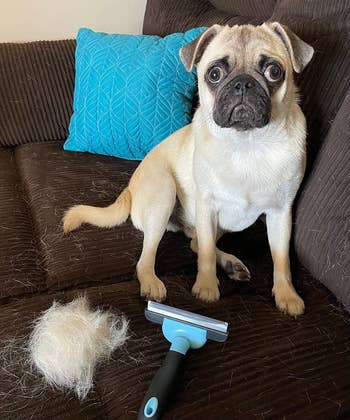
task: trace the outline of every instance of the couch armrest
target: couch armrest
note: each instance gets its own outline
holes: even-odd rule
[[[310,272],[334,293],[350,312],[350,163],[350,90],[349,90],[325,139],[298,203],[295,236],[295,244],[297,253],[301,261]]]

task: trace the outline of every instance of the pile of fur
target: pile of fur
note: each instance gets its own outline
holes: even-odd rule
[[[80,399],[85,398],[93,385],[93,376],[96,364],[109,357],[116,348],[122,346],[127,339],[128,321],[122,316],[117,316],[109,312],[98,310],[91,310],[86,297],[80,297],[65,305],[56,302],[37,319],[29,341],[29,349],[32,362],[44,376],[48,384],[55,387],[72,389]]]

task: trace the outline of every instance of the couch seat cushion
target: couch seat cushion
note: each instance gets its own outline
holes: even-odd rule
[[[70,152],[65,152],[62,148],[62,142],[46,142],[46,143],[22,145],[16,148],[15,155],[39,241],[42,262],[47,274],[47,286],[52,289],[59,289],[88,282],[117,281],[133,278],[135,271],[135,266],[142,248],[142,234],[134,228],[130,222],[109,230],[87,225],[68,235],[63,235],[62,220],[64,212],[71,206],[77,204],[85,204],[105,206],[113,202],[125,186],[138,163],[117,158]],[[182,234],[168,233],[162,242],[158,254],[159,258],[158,271],[180,270],[195,263],[195,257],[189,248],[188,241]]]
[[[0,300],[10,297],[40,290],[44,285],[44,273],[38,264],[38,254],[35,242],[31,222],[23,194],[21,183],[17,173],[13,152],[10,150],[0,149],[0,268]]]
[[[227,321],[230,325],[227,343],[208,342],[203,349],[192,351],[188,354],[183,375],[179,382],[179,388],[169,406],[165,419],[283,419],[325,419],[350,417],[350,331],[349,316],[334,305],[334,299],[328,290],[299,268],[295,274],[299,284],[303,283],[302,292],[306,305],[306,313],[297,319],[281,314],[275,307],[270,290],[271,275],[257,262],[258,271],[251,284],[235,283],[226,279],[222,281],[220,302],[210,305],[203,304],[191,297],[192,276],[163,276],[168,289],[168,304]],[[55,419],[135,419],[138,409],[152,376],[160,365],[168,348],[159,326],[146,321],[143,312],[146,303],[139,298],[137,281],[133,281],[88,288],[85,292],[92,304],[124,312],[130,320],[131,336],[125,348],[114,353],[112,359],[98,367],[95,378],[95,389],[86,402],[79,406],[74,396],[43,389],[35,399],[26,399],[39,380],[32,377],[32,388],[14,389],[12,373],[22,379],[22,373],[16,364],[0,371],[0,388],[3,392],[0,407],[15,407],[18,418]],[[39,296],[2,306],[0,313],[0,327],[4,340],[23,339],[30,331],[32,320],[55,299],[65,302],[80,294],[82,289]]]

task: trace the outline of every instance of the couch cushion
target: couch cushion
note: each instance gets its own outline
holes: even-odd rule
[[[46,270],[48,288],[57,289],[88,282],[98,282],[102,280],[117,281],[132,278],[142,245],[142,234],[133,228],[131,221],[111,230],[101,229],[87,225],[68,235],[63,235],[61,220],[65,211],[71,206],[77,204],[88,204],[102,206],[110,204],[127,184],[132,173],[138,164],[137,162],[96,155],[66,152],[62,148],[62,142],[44,142],[46,143],[17,146],[15,154],[16,159],[39,240],[43,266]],[[158,270],[163,271],[179,270],[195,263],[195,259],[183,234],[166,234],[158,253],[159,259]]]
[[[44,273],[38,264],[39,260],[31,222],[25,201],[23,199],[23,193],[21,183],[17,173],[13,152],[10,150],[0,149],[0,268],[0,300],[10,297],[39,290],[43,287],[45,282]]]
[[[228,342],[224,343],[208,342],[204,348],[189,353],[179,387],[172,400],[164,419],[257,419],[313,419],[350,418],[350,331],[349,316],[336,307],[331,293],[300,269],[295,273],[298,284],[303,283],[302,292],[306,305],[306,314],[296,319],[281,314],[275,307],[271,294],[271,268],[266,259],[252,258],[257,271],[251,284],[239,284],[223,278],[221,287],[222,299],[217,304],[207,305],[195,300],[191,295],[192,276],[165,276],[164,280],[168,288],[168,304],[227,321],[230,325]],[[14,392],[11,373],[21,378],[21,373],[16,364],[0,371],[0,389],[4,390],[0,407],[15,407],[18,418],[93,419],[98,411],[103,419],[134,419],[152,376],[161,363],[168,348],[159,326],[146,321],[143,314],[145,303],[139,298],[137,281],[88,288],[85,292],[92,304],[124,312],[130,320],[131,337],[124,350],[116,350],[111,360],[98,367],[95,378],[95,391],[79,409],[73,396],[45,390],[37,399],[25,399],[28,390],[24,387]],[[65,302],[83,291],[76,291],[40,296],[2,307],[0,313],[0,328],[6,341],[29,334],[31,321],[55,299]],[[32,378],[34,387],[38,379]]]
[[[221,0],[210,1],[208,0],[183,0],[179,1],[169,0],[148,0],[145,13],[143,28],[143,33],[147,34],[164,36],[177,31],[182,32],[194,27],[201,26],[210,26],[214,24],[226,24],[231,25],[248,23],[255,24],[259,24],[266,20],[266,12],[264,7],[259,6],[261,1],[248,2],[244,0],[237,2],[236,0],[228,2]],[[246,16],[239,13],[241,9],[248,12]],[[254,9],[264,13],[256,15],[253,11]],[[269,0],[265,0],[264,5],[268,5]],[[268,10],[272,13],[272,9],[268,6]],[[268,17],[271,15],[267,13]]]
[[[341,300],[350,312],[350,164],[350,90],[326,138],[304,190],[299,201],[296,229],[296,247],[299,257],[306,267]]]
[[[56,139],[63,139],[67,138],[69,118],[72,112],[72,103],[74,80],[74,63],[75,41],[71,40],[65,41],[43,41],[24,43],[0,43],[0,144],[5,146]]]
[[[272,14],[277,1],[275,0],[209,0],[212,5],[219,11],[223,11],[231,15],[245,17],[249,17],[254,19],[267,20]]]

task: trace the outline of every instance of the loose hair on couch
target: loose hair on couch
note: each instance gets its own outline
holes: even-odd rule
[[[44,377],[48,385],[58,388],[73,390],[80,399],[84,399],[93,385],[93,377],[96,365],[102,361],[109,358],[113,351],[124,344],[128,337],[128,320],[123,316],[118,316],[109,312],[98,309],[94,311],[89,307],[89,303],[85,297],[80,297],[64,305],[58,302],[54,301],[51,307],[42,313],[40,317],[35,321],[35,325],[29,340],[29,353],[32,364]]]

